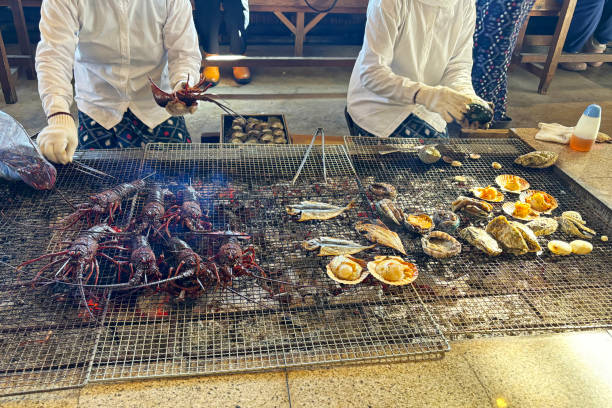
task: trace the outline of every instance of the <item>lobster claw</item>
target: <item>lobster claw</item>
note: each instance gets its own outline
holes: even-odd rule
[[[161,107],[167,107],[168,103],[175,99],[175,96],[164,91],[159,88],[149,76],[149,81],[151,85],[151,88],[155,102]]]

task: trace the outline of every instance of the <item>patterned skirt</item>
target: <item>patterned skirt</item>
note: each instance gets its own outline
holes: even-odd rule
[[[143,147],[148,143],[191,143],[191,139],[186,127],[185,120],[183,116],[172,117],[154,128],[150,128],[141,121],[129,110],[124,115],[121,121],[117,125],[110,129],[106,129],[86,114],[80,111],[78,113],[79,125],[78,129],[79,149],[104,149],[138,147]]]

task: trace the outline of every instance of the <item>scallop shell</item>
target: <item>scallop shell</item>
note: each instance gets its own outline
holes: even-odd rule
[[[529,183],[524,179],[518,176],[506,174],[503,174],[496,177],[495,182],[497,183],[501,190],[514,193],[519,193],[526,190],[530,187]],[[509,188],[513,182],[517,184],[517,188]]]
[[[553,240],[548,242],[548,248],[551,253],[564,256],[568,255],[572,253],[572,248],[570,244],[564,241],[557,240]]]
[[[575,240],[571,242],[570,241],[570,245],[573,253],[576,254],[581,255],[585,255],[591,253],[593,249],[593,245],[589,242],[582,240]]]
[[[367,277],[369,273],[363,270],[362,264],[365,264],[365,262],[356,258],[349,256],[340,255],[335,257],[327,264],[326,268],[327,274],[330,278],[339,283],[352,285],[360,283]],[[356,276],[357,278],[353,280],[343,279],[337,276],[338,268],[343,265],[348,265]]]
[[[502,193],[493,187],[489,186],[485,188],[479,187],[475,187],[469,190],[476,197],[483,200],[491,202],[500,202],[504,201],[505,197],[504,197],[503,193]],[[495,190],[495,194],[496,194],[494,198],[487,198],[483,197],[486,188],[491,188]]]
[[[539,217],[539,213],[536,211],[530,208],[530,211],[528,215],[524,217],[522,217],[514,215],[514,214],[516,203],[512,202],[507,202],[503,204],[502,208],[505,213],[514,218],[515,218],[526,221],[530,221],[535,219]]]
[[[405,214],[403,219],[404,225],[408,231],[414,234],[420,234],[418,235],[426,234],[433,230],[435,225],[431,217],[423,213],[418,214]]]
[[[421,238],[423,250],[426,254],[439,259],[449,258],[459,254],[461,251],[461,244],[455,238],[444,232],[440,231],[434,231],[427,235]]]
[[[528,190],[521,193],[519,197],[520,201],[525,203],[529,203],[534,210],[545,214],[549,214],[558,207],[558,203],[556,199],[552,196],[544,191],[534,190]],[[538,203],[534,204],[533,200],[530,199],[537,194],[541,194],[546,202],[544,207],[537,207]]]
[[[382,282],[389,285],[398,286],[410,284],[416,280],[418,276],[418,268],[413,264],[404,260],[400,257],[394,256],[376,256],[374,261],[369,262],[367,265],[369,273],[377,279]],[[391,274],[398,274],[397,279],[389,280]],[[393,270],[389,270],[389,266],[397,266]]]

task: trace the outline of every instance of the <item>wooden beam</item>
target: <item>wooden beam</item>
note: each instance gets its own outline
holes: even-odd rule
[[[602,54],[592,53],[564,53],[559,56],[558,62],[612,62],[612,54],[606,53]],[[544,63],[547,58],[547,54],[529,53],[521,53],[520,63]]]
[[[296,32],[296,28],[295,26],[282,12],[278,11],[274,11],[273,14],[291,31],[295,36]]]
[[[30,81],[36,79],[34,56],[30,41],[24,14],[23,9],[22,0],[10,0],[10,7],[12,12],[14,24],[18,39],[21,54],[30,57],[30,62],[24,66],[27,77]]]
[[[328,13],[320,13],[315,16],[306,26],[304,30],[306,34],[314,28],[327,14]]]
[[[237,65],[251,67],[344,67],[353,68],[356,58],[352,57],[347,58],[345,57],[330,58],[326,57],[256,57],[234,56],[227,56],[220,55],[216,56],[209,56],[202,64],[206,63],[225,68],[230,68]]]
[[[13,104],[17,102],[17,96],[13,78],[11,72],[10,66],[8,62],[6,51],[4,43],[2,36],[0,31],[0,83],[4,96],[6,104]]]
[[[549,35],[529,35],[524,37],[524,44],[530,46],[551,46],[553,37]]]
[[[303,56],[303,48],[305,37],[305,28],[304,24],[305,12],[296,12],[296,24],[295,41],[294,54],[297,58]]]

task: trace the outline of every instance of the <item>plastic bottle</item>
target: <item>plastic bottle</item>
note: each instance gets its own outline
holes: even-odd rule
[[[597,137],[599,131],[601,119],[601,106],[594,104],[587,107],[578,122],[570,139],[570,143],[569,144],[572,149],[577,151],[586,152],[590,151]]]

